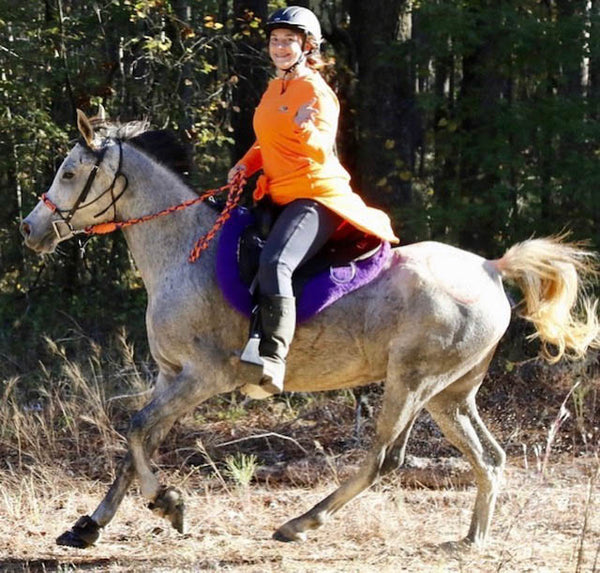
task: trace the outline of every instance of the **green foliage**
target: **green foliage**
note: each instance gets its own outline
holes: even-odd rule
[[[420,183],[427,190],[425,200],[433,237],[454,241],[489,255],[497,249],[529,235],[555,233],[564,227],[573,229],[577,238],[590,238],[600,246],[598,226],[599,198],[595,192],[600,176],[597,142],[600,134],[597,118],[592,114],[588,103],[590,86],[581,74],[588,17],[581,4],[568,15],[562,15],[537,2],[513,3],[466,2],[454,3],[421,2],[419,11],[421,32],[426,40],[416,52],[419,78],[430,87],[420,95],[421,107],[427,122],[427,144],[432,153]]]
[[[233,479],[236,484],[242,487],[247,487],[250,483],[256,471],[258,465],[256,456],[252,454],[248,455],[240,452],[237,452],[236,454],[228,456],[225,461],[227,468],[226,474]]]
[[[339,150],[357,189],[373,204],[386,206],[403,240],[439,239],[494,257],[515,240],[573,229],[575,239],[586,238],[600,249],[600,149],[599,22],[597,6],[583,1],[542,3],[532,0],[517,3],[486,0],[396,2],[377,0],[367,8],[361,0],[311,1],[324,26],[327,55],[334,64],[323,71],[342,102]],[[236,3],[217,1],[127,0],[93,3],[59,0],[41,3],[0,0],[0,192],[3,207],[0,217],[0,318],[4,329],[0,337],[0,355],[6,356],[6,375],[34,368],[42,331],[58,337],[66,314],[101,334],[129,323],[140,326],[134,335],[143,341],[143,289],[120,235],[91,240],[82,259],[75,241],[64,244],[59,255],[43,260],[24,251],[17,226],[49,184],[74,135],[74,117],[77,106],[92,115],[102,103],[110,115],[125,120],[147,117],[155,126],[175,128],[194,160],[192,183],[199,189],[219,185],[250,135],[251,112],[268,79],[261,14],[287,4],[283,1]],[[118,306],[114,292],[122,292],[130,304]]]

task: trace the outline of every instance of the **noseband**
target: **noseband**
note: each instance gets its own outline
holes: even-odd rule
[[[71,224],[71,220],[79,209],[85,208],[93,204],[110,192],[111,197],[111,201],[109,205],[94,215],[95,218],[99,217],[112,207],[114,212],[113,219],[116,219],[116,203],[126,190],[128,186],[128,180],[126,175],[122,171],[123,150],[121,141],[116,139],[119,150],[119,162],[112,183],[96,197],[87,203],[85,202],[95,180],[97,173],[106,153],[108,146],[103,146],[100,150],[96,151],[85,145],[85,147],[95,155],[96,161],[91,171],[81,192],[70,209],[61,209],[48,197],[46,193],[42,194],[41,199],[48,208],[59,215],[60,219],[52,222],[54,230],[59,240],[64,240],[80,233],[85,233],[85,230],[75,230]],[[124,184],[119,194],[114,194],[116,183],[119,178],[123,178]],[[61,234],[60,225],[66,225],[68,230],[67,234]]]

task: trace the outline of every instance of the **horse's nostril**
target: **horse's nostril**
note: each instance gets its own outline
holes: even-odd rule
[[[31,233],[31,228],[28,222],[23,221],[20,226],[20,231],[23,237],[27,238]]]

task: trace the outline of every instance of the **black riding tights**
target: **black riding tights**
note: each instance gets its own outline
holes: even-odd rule
[[[261,253],[258,277],[261,294],[293,297],[292,275],[299,266],[316,254],[332,235],[342,221],[341,217],[318,202],[308,199],[297,199],[285,206],[275,223]]]

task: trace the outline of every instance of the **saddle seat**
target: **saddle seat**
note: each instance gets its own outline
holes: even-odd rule
[[[323,247],[317,254],[294,273],[293,286],[297,304],[297,323],[306,321],[345,295],[369,283],[377,277],[391,253],[390,245],[373,236],[362,234],[358,237],[345,228],[342,233]],[[216,256],[216,278],[225,299],[237,310],[248,317],[252,316],[254,281],[258,267],[258,261],[264,240],[264,233],[260,229],[261,224],[253,210],[243,207],[236,207],[221,230]]]

